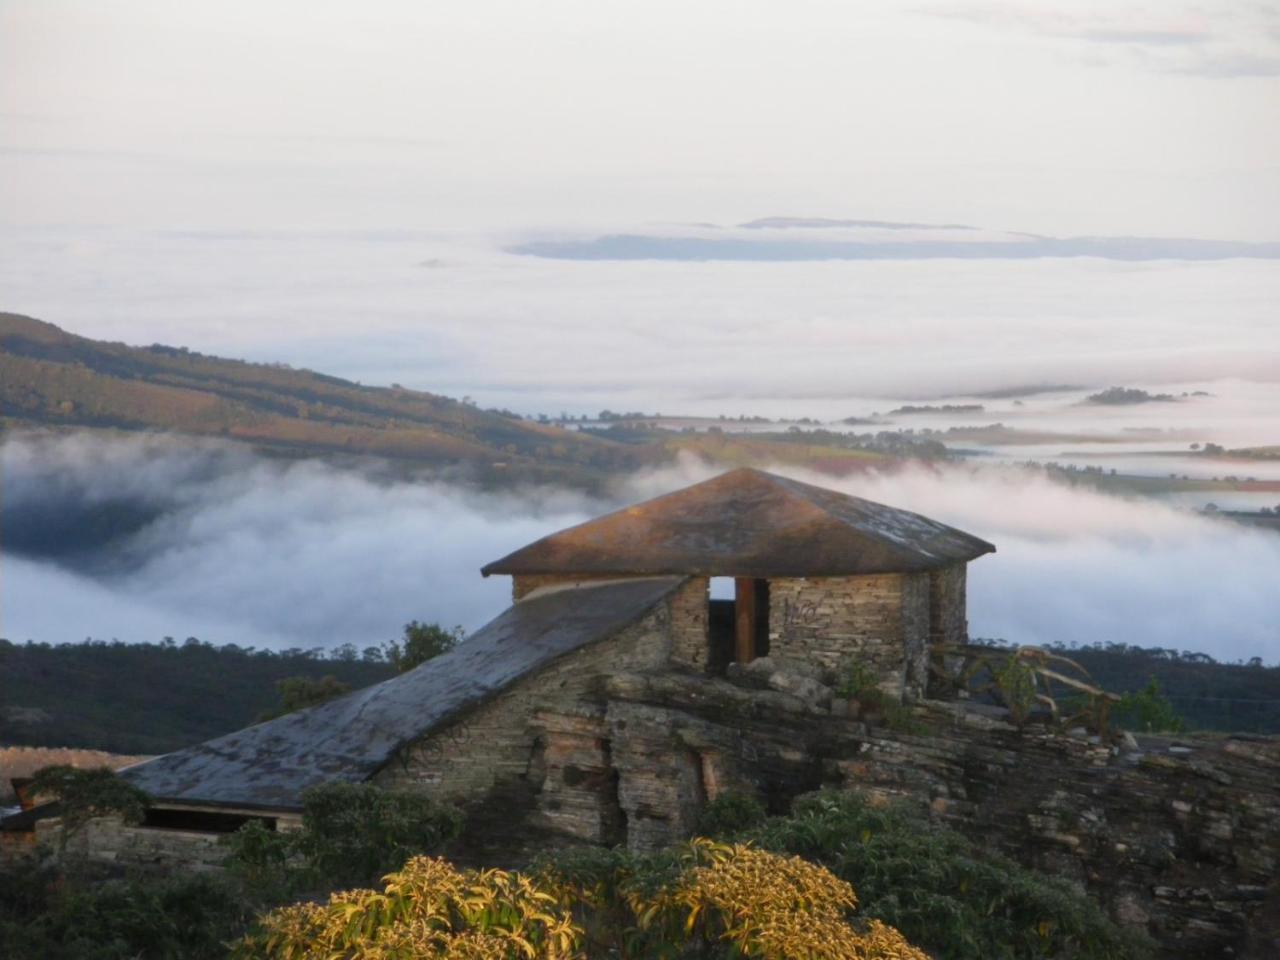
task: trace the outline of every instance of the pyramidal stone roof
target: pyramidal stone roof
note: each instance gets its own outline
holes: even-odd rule
[[[996,550],[992,544],[957,529],[918,514],[750,468],[743,468],[552,534],[482,568],[482,574],[700,575],[704,576],[785,577],[841,576],[923,571],[970,560]]]

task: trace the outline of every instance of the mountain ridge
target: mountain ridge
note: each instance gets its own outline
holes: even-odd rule
[[[464,466],[483,473],[520,468],[549,479],[559,474],[606,473],[638,460],[638,449],[603,438],[524,420],[506,411],[488,411],[442,395],[397,387],[367,386],[309,370],[209,356],[180,347],[156,344],[144,347],[89,339],[27,315],[0,312],[0,416],[13,425],[157,430],[241,440],[282,452],[365,454],[433,466]]]

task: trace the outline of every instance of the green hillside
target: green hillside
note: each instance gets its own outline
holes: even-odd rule
[[[115,753],[154,754],[167,752],[239,729],[281,705],[276,682],[292,676],[322,677],[330,674],[355,689],[390,677],[395,672],[376,649],[358,659],[355,650],[277,652],[198,642],[134,643],[91,641],[75,644],[12,644],[0,639],[0,744],[100,749]]]
[[[172,346],[139,347],[96,341],[68,333],[51,324],[16,314],[0,313],[0,415],[12,424],[153,429],[242,440],[283,452],[307,454],[366,454],[430,465],[466,465],[481,474],[515,473],[552,478],[571,474],[580,480],[640,464],[647,454],[637,447],[476,407],[444,396],[400,388],[371,387],[282,364],[257,364],[208,356]]]

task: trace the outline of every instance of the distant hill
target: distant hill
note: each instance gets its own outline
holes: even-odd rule
[[[1054,651],[1070,658],[1086,669],[1096,683],[1104,689],[1118,693],[1138,693],[1152,678],[1190,729],[1280,734],[1280,666],[1264,666],[1259,658],[1247,664],[1220,663],[1203,653],[1117,644],[1096,644],[1077,647],[1051,646]]]
[[[239,439],[291,454],[366,454],[430,465],[463,465],[479,473],[519,472],[523,477],[571,475],[578,479],[637,465],[645,455],[635,447],[523,419],[502,411],[486,411],[447,397],[409,389],[372,387],[281,364],[260,364],[203,355],[183,348],[156,344],[145,348],[98,341],[68,333],[52,324],[12,313],[0,313],[0,415],[11,423],[157,430]]]
[[[245,727],[281,704],[276,682],[291,676],[332,676],[356,689],[388,678],[395,673],[376,649],[358,659],[355,650],[261,652],[232,645],[217,646],[191,639],[184,642],[155,643],[89,642],[61,645],[0,643],[0,744],[81,748],[131,754],[161,754]]]

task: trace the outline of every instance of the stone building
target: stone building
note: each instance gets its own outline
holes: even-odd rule
[[[996,549],[987,542],[922,516],[746,467],[546,537],[482,568],[483,575],[512,575],[515,603],[550,587],[579,586],[611,579],[678,576],[684,578],[673,606],[671,665],[718,676],[733,662],[744,664],[762,656],[806,662],[828,673],[854,661],[875,674],[886,692],[919,700],[927,687],[927,654],[930,644],[966,640],[965,575],[967,562]],[[725,581],[727,597],[717,598],[709,586],[716,579]]]
[[[626,676],[670,674],[697,685],[757,661],[788,666],[772,675],[786,696],[807,696],[854,663],[891,695],[914,701],[925,694],[929,644],[965,637],[965,565],[994,547],[984,541],[922,516],[751,469],[740,469],[544,538],[484,568],[483,573],[512,575],[514,604],[448,654],[385,683],[131,767],[123,774],[153,797],[146,822],[118,846],[151,850],[161,837],[202,836],[230,831],[254,817],[285,830],[297,823],[304,790],[336,779],[410,786],[477,809],[515,807],[535,826],[587,841],[651,846],[679,836],[701,801],[732,780],[758,788],[751,774],[712,754],[679,748],[678,810],[655,807],[614,763],[626,733],[610,719],[610,684]],[[785,784],[773,784],[767,792],[792,792]]]
[[[567,843],[624,844],[635,850],[651,850],[691,834],[702,805],[728,790],[751,792],[778,813],[797,795],[826,785],[913,804],[980,843],[1092,891],[1117,920],[1151,932],[1167,957],[1274,957],[1264,921],[1280,912],[1280,739],[1243,736],[1206,738],[1105,737],[1080,729],[1014,724],[996,707],[929,696],[930,647],[965,638],[965,564],[994,548],[981,540],[921,516],[754,470],[739,470],[541,539],[483,569],[513,577],[513,605],[452,651],[378,685],[128,768],[122,774],[148,792],[152,801],[142,826],[95,820],[84,839],[91,856],[136,864],[212,868],[223,854],[217,837],[255,817],[280,830],[298,825],[306,788],[338,780],[420,790],[466,808],[471,857],[510,864],[531,851]],[[849,701],[840,681],[854,669],[881,694]],[[48,829],[38,807],[0,823],[5,830]],[[902,700],[903,724],[867,707],[887,695]]]

